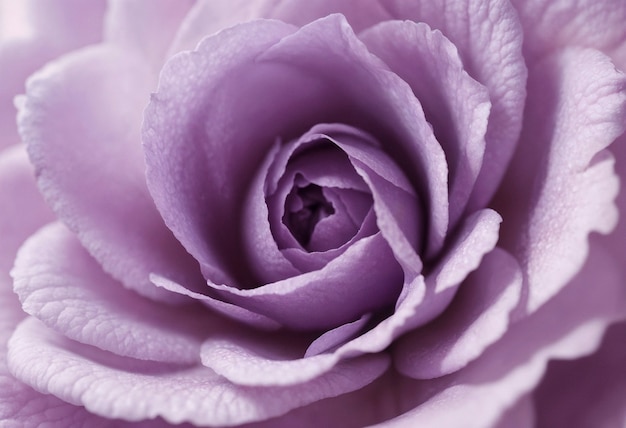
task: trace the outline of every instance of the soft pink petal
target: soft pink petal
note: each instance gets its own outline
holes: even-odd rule
[[[492,0],[476,2],[461,0],[428,1],[412,2],[401,0],[381,0],[396,19],[409,19],[428,24],[431,28],[440,30],[457,48],[467,72],[475,79],[487,87],[492,105],[486,137],[486,149],[482,168],[470,200],[469,211],[485,206],[497,188],[516,145],[521,127],[523,109],[525,97],[526,69],[521,50],[523,35],[515,9],[506,0]]]
[[[359,35],[371,51],[379,57],[396,73],[408,83],[424,108],[427,120],[433,125],[435,134],[444,149],[449,168],[450,216],[451,225],[456,224],[464,210],[481,167],[485,148],[485,137],[490,109],[489,94],[486,88],[471,78],[465,70],[455,46],[438,31],[433,31],[426,24],[409,21],[388,21],[367,30]]]
[[[624,370],[624,364],[626,360],[626,323],[622,322],[610,328],[605,335],[602,345],[595,353],[587,357],[571,361],[552,361],[541,383],[533,394],[533,398],[537,411],[537,427],[550,427],[561,424],[571,428],[620,427],[626,422],[626,374]]]
[[[432,396],[402,416],[386,423],[385,427],[424,426],[461,426],[471,428],[490,426],[497,422],[503,413],[534,388],[540,381],[549,360],[554,358],[572,359],[587,355],[597,348],[607,326],[621,317],[626,309],[626,293],[619,268],[608,254],[604,253],[602,248],[594,244],[587,263],[581,272],[561,292],[532,315],[514,324],[500,341],[493,345],[478,359],[459,372],[430,382]]]
[[[19,118],[20,132],[29,149],[29,153],[37,171],[39,187],[56,214],[77,234],[82,243],[103,266],[106,271],[129,287],[149,297],[171,300],[173,295],[157,288],[149,280],[149,274],[155,272],[185,283],[193,282],[199,275],[195,264],[174,239],[163,223],[146,188],[142,153],[139,136],[143,107],[147,103],[150,87],[146,80],[149,73],[141,62],[111,47],[104,45],[91,48],[66,56],[43,69],[29,81],[26,97],[22,99]]]
[[[608,233],[615,227],[618,213],[613,201],[618,191],[618,180],[614,173],[612,156],[605,150],[626,128],[626,78],[614,68],[609,59],[599,52],[591,50],[570,49],[549,57],[530,70],[528,102],[524,129],[520,144],[496,204],[507,221],[503,231],[505,244],[521,262],[528,288],[527,311],[534,311],[559,291],[580,268],[588,252],[587,237],[590,232]]]
[[[38,390],[52,394],[77,405],[82,404],[93,413],[132,421],[152,418],[159,416],[174,424],[186,421],[199,425],[234,425],[277,416],[295,408],[326,398],[346,393],[364,386],[383,373],[387,366],[383,360],[363,360],[340,366],[326,375],[304,384],[291,387],[242,387],[233,385],[207,368],[199,367],[182,370],[165,365],[119,357],[60,337],[32,318],[23,322],[13,336],[9,345],[9,365],[16,376]]]
[[[27,77],[48,61],[64,53],[88,44],[95,43],[101,39],[102,23],[106,4],[105,0],[97,0],[86,2],[82,0],[62,0],[51,2],[44,0],[1,0],[0,5],[0,148],[19,142],[16,124],[16,110],[13,104],[13,97],[24,92],[24,85]]]
[[[457,371],[479,356],[490,345],[500,339],[509,327],[509,314],[518,303],[521,293],[522,277],[518,264],[508,253],[497,248],[482,259],[480,266],[464,281],[451,304],[437,319],[419,329],[411,331],[394,344],[394,362],[399,371],[414,378],[435,378]]]
[[[548,54],[569,46],[597,48],[616,57],[626,61],[626,28],[624,24],[626,17],[626,5],[623,1],[605,0],[578,0],[573,2],[566,0],[512,0],[513,4],[518,11],[524,30],[524,52],[528,60]]]
[[[202,306],[172,307],[147,300],[128,290],[104,272],[83,248],[72,233],[58,222],[41,230],[28,240],[20,250],[12,275],[15,279],[14,288],[19,297],[26,312],[42,320],[45,324],[69,338],[107,350],[120,355],[141,359],[182,364],[198,363],[201,340],[213,332],[228,329],[228,324],[216,317],[211,317]]]
[[[155,72],[155,77],[165,59],[174,37],[178,30],[181,23],[194,4],[194,0],[110,0],[106,17],[104,35],[105,41],[117,44],[121,47],[130,50],[136,55],[143,57],[153,68]]]

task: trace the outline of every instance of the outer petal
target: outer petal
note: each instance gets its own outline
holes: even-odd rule
[[[391,15],[378,0],[362,0],[357,3],[351,0],[309,0],[305,2],[298,0],[263,0],[252,2],[245,0],[199,0],[183,24],[173,47],[173,52],[193,49],[202,38],[225,28],[244,22],[261,18],[277,19],[290,24],[301,26],[333,13],[340,13],[348,17],[351,26],[358,32],[381,21],[390,19]]]
[[[380,375],[388,367],[385,361],[371,359],[342,366],[313,381],[293,387],[256,388],[235,386],[205,367],[180,370],[170,366],[123,358],[83,345],[69,341],[48,330],[33,318],[23,322],[14,334],[9,345],[9,363],[16,376],[41,391],[51,393],[71,403],[82,404],[93,413],[129,420],[149,419],[159,416],[174,424],[186,421],[199,425],[235,425],[280,415],[294,408],[361,388]]]
[[[37,171],[40,189],[55,212],[78,236],[82,243],[103,266],[106,271],[129,287],[149,297],[171,300],[172,295],[157,288],[149,280],[149,274],[155,272],[185,283],[192,283],[199,275],[197,267],[165,227],[147,191],[139,135],[143,107],[149,92],[149,72],[142,63],[109,46],[98,46],[69,55],[51,64],[35,75],[28,83],[27,95],[21,104],[19,122],[21,135],[29,147],[29,153]]]
[[[532,312],[558,292],[579,269],[588,253],[587,236],[592,231],[609,233],[617,223],[617,211],[612,201],[618,193],[618,181],[613,171],[613,159],[605,149],[624,131],[626,124],[626,77],[614,69],[609,59],[597,51],[573,49],[551,56],[532,69],[529,81],[529,95],[524,130],[520,144],[496,204],[508,222],[503,230],[505,244],[521,261],[528,289],[526,309]],[[528,168],[533,164],[540,168]]]
[[[79,0],[62,0],[51,2],[44,0],[26,0],[22,1],[2,0],[0,4],[0,148],[17,143],[19,139],[15,122],[16,112],[13,102],[14,96],[23,93],[26,78],[46,62],[66,52],[100,40],[106,0],[97,0],[86,2]]]
[[[388,21],[364,31],[358,37],[365,42],[370,51],[382,59],[389,67],[409,84],[425,110],[426,118],[433,126],[436,137],[444,149],[449,169],[450,215],[451,228],[455,225],[464,211],[482,164],[485,147],[485,137],[490,109],[489,94],[486,88],[471,78],[464,69],[458,53],[453,44],[438,31],[432,31],[426,24],[409,21]]]
[[[432,322],[405,335],[395,343],[394,354],[396,367],[404,374],[416,378],[435,378],[457,371],[482,354],[487,347],[501,338],[509,327],[509,314],[518,303],[521,294],[522,276],[517,262],[505,252],[497,248],[492,252],[486,255],[477,270],[464,281],[452,302],[444,312]]]
[[[457,48],[467,71],[474,78],[488,88],[492,106],[486,137],[486,149],[483,165],[469,203],[469,211],[484,207],[496,191],[513,152],[521,129],[527,72],[521,50],[523,33],[515,10],[507,0],[491,0],[476,2],[469,2],[462,0],[426,1],[413,2],[401,0],[380,0],[397,19],[411,19],[418,22],[425,22],[432,28],[440,30]]]
[[[190,305],[184,308],[172,307],[147,300],[126,289],[102,271],[100,267],[86,252],[72,233],[60,224],[56,223],[41,230],[28,240],[21,248],[11,275],[15,278],[14,287],[26,312],[40,319],[47,325],[72,339],[110,351],[117,354],[141,359],[182,364],[192,364],[198,362],[201,340],[213,332],[227,329],[228,325],[217,318],[208,316],[204,307]]]
[[[507,409],[532,390],[541,379],[549,359],[556,358],[571,359],[592,353],[597,347],[604,331],[613,321],[622,317],[626,308],[626,295],[618,266],[600,247],[594,244],[587,263],[581,272],[558,295],[529,317],[515,324],[500,341],[493,345],[477,360],[455,374],[430,382],[430,397],[420,404],[414,401],[410,411],[392,421],[386,422],[385,427],[433,426],[452,427],[460,426],[475,428],[493,425]]]
[[[33,171],[23,146],[15,146],[0,152],[0,234],[1,238],[0,254],[0,421],[8,427],[35,426],[45,422],[57,422],[59,426],[92,426],[98,428],[109,425],[106,421],[87,412],[82,407],[72,406],[54,397],[40,394],[16,379],[9,373],[6,361],[7,343],[14,329],[26,315],[22,312],[18,299],[12,291],[12,281],[8,274],[18,248],[27,237],[44,223],[53,219],[53,215],[46,206],[36,187]]]
[[[225,285],[220,285],[209,282],[209,286],[227,301],[280,322],[284,326],[299,330],[313,330],[333,328],[345,323],[354,321],[364,314],[372,311],[383,310],[394,302],[398,295],[403,281],[402,272],[381,234],[364,238],[350,246],[342,255],[328,263],[324,268],[275,282],[253,289],[239,289]]]
[[[135,55],[142,56],[155,69],[155,78],[165,59],[173,39],[183,19],[194,4],[194,0],[110,0],[105,25],[105,41],[114,43],[123,48],[131,50]]]
[[[610,54],[621,62],[626,61],[626,29],[623,24],[626,19],[626,5],[623,1],[603,0],[580,0],[573,2],[566,0],[512,0],[513,4],[518,11],[524,30],[524,45],[525,57],[530,60],[569,46],[596,48]]]
[[[626,323],[622,322],[610,328],[605,335],[602,346],[592,355],[572,361],[554,361],[548,366],[548,370],[542,382],[534,393],[533,398],[537,411],[538,427],[550,427],[559,424],[574,428],[611,427],[623,426],[626,419],[626,375],[624,371],[624,363],[626,359]]]

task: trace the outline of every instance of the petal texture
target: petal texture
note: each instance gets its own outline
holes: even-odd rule
[[[37,320],[30,318],[19,326],[9,344],[9,363],[16,376],[38,390],[53,394],[73,404],[81,404],[94,413],[134,421],[162,416],[167,421],[174,424],[186,421],[199,425],[235,425],[280,415],[294,408],[361,388],[383,373],[389,364],[379,359],[369,359],[338,367],[333,371],[310,382],[292,387],[261,388],[239,387],[233,385],[207,368],[199,367],[182,370],[165,365],[119,357],[63,338],[48,330]]]
[[[421,404],[414,402],[412,410],[388,423],[384,426],[453,426],[482,427],[494,425],[504,413],[538,384],[550,359],[574,359],[591,353],[599,346],[603,333],[608,325],[622,317],[626,306],[626,295],[618,266],[602,248],[594,243],[589,259],[583,269],[561,292],[532,315],[514,324],[500,340],[489,348],[481,357],[457,373],[429,382],[431,395]],[[558,323],[554,320],[558,313]]]
[[[172,307],[147,300],[128,290],[105,273],[83,248],[72,233],[61,224],[55,223],[43,229],[27,241],[21,248],[12,273],[15,291],[18,295],[26,312],[42,320],[45,324],[72,339],[104,349],[120,355],[141,359],[182,364],[192,364],[198,362],[201,340],[213,331],[226,329],[227,325],[216,317],[208,316],[200,305],[183,308]]]
[[[440,30],[457,48],[466,70],[475,79],[487,87],[492,105],[487,132],[484,162],[470,200],[469,211],[484,207],[496,191],[513,152],[521,129],[527,71],[522,53],[523,32],[515,10],[507,0],[493,0],[478,2],[468,2],[461,0],[449,0],[433,2],[408,2],[401,0],[381,0],[394,17],[427,23],[431,28]]]
[[[531,69],[526,119],[522,138],[496,206],[509,221],[503,230],[504,242],[521,262],[523,271],[527,273],[527,310],[532,312],[557,293],[582,265],[588,252],[587,236],[591,231],[608,233],[616,226],[617,212],[614,202],[619,184],[613,169],[613,158],[605,149],[623,132],[626,125],[626,77],[615,69],[609,58],[594,50],[570,49],[551,56]],[[537,165],[539,169],[529,168],[528,165]]]
[[[19,119],[20,131],[37,172],[39,187],[56,214],[77,234],[82,243],[109,273],[129,287],[149,297],[171,300],[172,295],[154,286],[149,280],[149,274],[155,272],[185,283],[193,283],[197,268],[164,225],[146,189],[139,133],[142,109],[149,93],[148,72],[142,63],[114,48],[103,45],[69,55],[49,65],[29,81],[26,98],[22,99]]]
[[[421,328],[412,331],[398,340],[394,345],[395,365],[402,373],[415,378],[435,378],[457,371],[481,355],[487,347],[501,338],[509,328],[509,314],[517,305],[521,296],[522,276],[517,262],[507,253],[497,248],[483,258],[478,269],[465,280],[449,306],[437,319]]]

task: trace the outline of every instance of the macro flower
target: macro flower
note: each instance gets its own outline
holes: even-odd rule
[[[553,426],[568,418],[568,426],[603,426],[626,418],[620,396],[626,384],[623,372],[625,299],[623,195],[618,176],[623,173],[626,114],[626,3],[619,1],[436,1],[260,0],[256,1],[176,0],[28,1],[2,3],[0,42],[0,231],[1,318],[0,419],[16,426],[373,426]],[[578,386],[567,383],[582,371]]]

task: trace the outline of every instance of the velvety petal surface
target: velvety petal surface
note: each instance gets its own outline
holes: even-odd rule
[[[528,288],[526,309],[531,312],[535,310],[560,290],[582,265],[588,253],[587,236],[590,232],[608,233],[616,226],[618,213],[614,204],[619,184],[613,169],[613,158],[606,148],[623,132],[626,125],[626,77],[615,69],[609,58],[597,51],[586,49],[569,49],[546,58],[530,70],[528,99],[524,129],[519,147],[495,205],[508,220],[503,232],[505,245],[521,262]]]
[[[407,413],[391,421],[387,421],[384,426],[451,426],[482,427],[494,425],[502,415],[538,384],[550,359],[573,359],[592,353],[599,345],[606,327],[622,316],[626,307],[626,296],[619,268],[609,254],[605,253],[602,248],[594,244],[584,268],[560,293],[529,317],[514,324],[500,340],[489,348],[482,356],[457,373],[429,382],[431,396],[421,403],[414,401]],[[419,400],[419,392],[415,398]]]
[[[102,23],[105,12],[106,0],[97,0],[86,2],[79,0],[62,0],[55,2],[43,0],[27,0],[23,1],[1,0],[0,5],[0,149],[19,142],[15,120],[17,113],[12,100],[15,96],[24,92],[24,83],[29,75],[55,57],[71,50],[99,41],[102,33]]]
[[[44,422],[55,423],[59,426],[91,426],[99,428],[107,426],[107,422],[100,418],[90,414],[81,407],[70,405],[52,396],[40,394],[13,377],[8,370],[6,358],[7,343],[14,329],[26,315],[21,309],[20,303],[12,288],[12,280],[8,274],[16,253],[22,242],[42,225],[53,219],[53,214],[47,208],[36,187],[33,168],[28,161],[24,146],[17,145],[0,152],[0,234],[2,241],[0,248],[0,311],[0,420],[9,427],[28,426],[38,426]]]
[[[256,388],[235,386],[205,367],[198,367],[182,370],[170,366],[116,356],[66,339],[45,328],[39,321],[31,318],[23,322],[15,332],[9,345],[9,363],[16,376],[38,390],[51,393],[73,404],[82,404],[93,413],[129,420],[138,420],[161,416],[172,424],[187,421],[200,425],[235,425],[280,415],[294,408],[361,388],[383,373],[389,364],[379,358],[362,360],[343,365],[313,381],[292,387]]]
[[[485,135],[490,109],[489,94],[486,88],[471,78],[465,70],[456,48],[441,32],[432,30],[427,24],[408,21],[388,21],[370,28],[359,34],[359,38],[364,41],[370,51],[379,57],[396,73],[408,83],[423,106],[428,122],[433,125],[435,135],[445,151],[449,169],[450,219],[452,227],[456,223],[464,211],[474,184],[481,169],[485,147]]]
[[[402,0],[381,0],[382,4],[387,8],[396,19],[408,19],[428,24],[431,28],[439,30],[452,42],[457,49],[467,72],[488,89],[492,106],[488,124],[483,165],[469,202],[469,211],[484,207],[497,189],[517,142],[522,123],[522,116],[525,97],[526,77],[527,73],[522,52],[523,33],[515,10],[507,0],[492,0],[477,2],[468,2],[460,0],[409,2]]]
[[[105,273],[83,248],[74,235],[58,222],[41,230],[28,240],[21,248],[13,270],[14,288],[22,303],[23,310],[38,318],[51,328],[72,339],[121,355],[140,359],[183,364],[198,363],[201,340],[213,332],[228,329],[229,325],[218,317],[212,317],[203,306],[190,304],[186,307],[172,307],[145,299],[124,287]]]
[[[185,283],[193,283],[199,274],[194,261],[187,255],[164,225],[147,191],[139,135],[143,109],[149,92],[149,71],[142,62],[108,45],[87,48],[66,56],[49,65],[29,80],[26,97],[20,100],[19,128],[36,169],[40,189],[55,212],[77,235],[81,242],[102,265],[106,271],[129,287],[148,297],[171,301],[172,295],[154,286],[149,280],[149,274],[154,272]]]
[[[481,355],[486,348],[504,335],[509,327],[509,314],[518,303],[521,295],[522,275],[515,259],[503,250],[497,248],[483,258],[477,270],[464,281],[451,303],[443,313],[432,322],[418,329],[412,331],[395,342],[393,351],[395,365],[403,374],[416,378],[430,379],[446,375],[460,369]]]
[[[178,55],[165,66],[158,92],[147,109],[144,135],[147,157],[149,186],[165,220],[188,250],[202,263],[205,274],[214,282],[235,285],[255,286],[240,268],[238,234],[240,220],[237,214],[242,212],[240,198],[264,156],[278,138],[287,141],[300,135],[317,123],[344,123],[366,131],[379,139],[385,152],[399,165],[427,205],[429,216],[429,237],[433,247],[441,247],[447,227],[447,200],[446,167],[444,156],[410,88],[377,59],[371,55],[340,16],[336,15],[315,22],[288,36],[294,29],[278,22],[260,21],[241,25],[204,40],[197,52]],[[347,84],[341,75],[354,76]],[[234,180],[232,170],[239,171]]]

